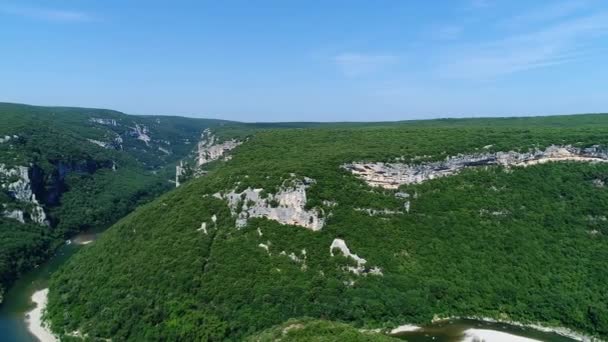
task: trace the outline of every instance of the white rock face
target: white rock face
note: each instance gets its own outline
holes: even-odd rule
[[[7,218],[14,219],[20,222],[21,223],[25,223],[24,216],[24,212],[21,210],[14,210],[10,211],[6,210],[3,212],[3,216]]]
[[[29,214],[32,221],[41,225],[48,225],[45,212],[37,200],[35,195],[32,190],[31,185],[31,181],[29,177],[29,167],[17,166],[14,168],[7,168],[4,164],[0,164],[0,185],[2,188],[7,190],[11,197],[18,201],[30,204],[32,204]],[[14,210],[9,213],[3,212],[4,216],[13,215],[9,217],[22,221],[24,217],[23,212],[19,215]]]
[[[217,139],[210,129],[205,129],[201,135],[201,139],[198,144],[197,159],[197,165],[201,166],[205,164],[218,159],[224,155],[224,154],[240,145],[242,143],[233,139],[218,143]]]
[[[179,187],[181,185],[180,181],[180,177],[183,175],[185,170],[184,167],[183,161],[180,161],[179,165],[176,165],[176,172],[175,181],[176,187]]]
[[[0,144],[2,143],[6,143],[10,141],[12,139],[16,139],[20,138],[16,135],[10,136],[11,135],[7,135],[3,137],[0,137]]]
[[[103,148],[110,148],[110,146],[109,144],[102,141],[100,141],[92,139],[86,139],[90,142]]]
[[[397,189],[400,185],[421,183],[433,179],[457,174],[466,168],[495,165],[507,167],[522,167],[550,162],[567,161],[594,162],[608,162],[608,151],[603,149],[598,146],[582,149],[569,146],[557,146],[553,145],[542,151],[538,149],[527,153],[507,152],[486,153],[469,155],[460,155],[449,157],[444,161],[431,162],[419,164],[387,163],[372,163],[356,162],[342,165],[342,168],[346,169],[372,186],[390,189]]]
[[[305,249],[302,249],[299,255],[299,256],[292,252],[288,254],[284,251],[280,251],[282,252],[278,254],[284,256],[285,256],[292,260],[294,262],[298,264],[301,264],[301,270],[305,271],[307,269],[306,260],[307,258]]]
[[[269,245],[267,244],[261,243],[257,246],[264,249],[266,250],[266,251],[269,255],[271,254],[269,250]]]
[[[346,243],[343,239],[335,238],[330,246],[330,255],[335,257],[334,250],[339,250],[345,257],[353,259],[357,263],[357,267],[347,266],[345,269],[357,275],[384,275],[379,267],[368,268],[364,267],[367,262],[366,260],[351,252]]]
[[[363,212],[370,216],[395,215],[403,214],[403,212],[386,209],[378,210],[380,209],[364,208],[354,208],[355,211]],[[409,206],[405,208],[409,210]]]
[[[143,141],[147,146],[151,140],[149,133],[150,133],[148,128],[144,125],[135,124],[135,127],[131,128],[132,131],[134,135],[137,139]]]
[[[197,231],[201,231],[206,235],[208,234],[207,227],[207,226],[206,222],[202,222],[204,223],[201,223],[201,225],[199,229],[197,229]]]
[[[118,126],[117,121],[113,119],[96,118],[92,118],[88,120],[91,122],[103,125],[114,126]]]
[[[274,194],[268,194],[266,198],[262,198],[260,194],[264,189],[254,189],[248,188],[239,193],[232,191],[226,194],[217,193],[213,195],[218,198],[227,200],[230,208],[233,215],[237,216],[236,224],[237,228],[246,227],[248,218],[265,218],[276,221],[282,224],[296,225],[316,231],[322,229],[325,221],[320,216],[320,211],[315,208],[306,211],[305,206],[307,201],[306,194],[306,190],[314,180],[306,179],[304,181],[294,180],[290,180],[283,185],[278,193]],[[237,212],[240,206],[241,211]]]

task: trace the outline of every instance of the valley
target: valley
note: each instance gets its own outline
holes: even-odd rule
[[[253,131],[216,167],[183,182],[179,187],[142,206],[107,230],[97,242],[77,253],[50,279],[48,313],[53,331],[66,336],[74,332],[119,340],[189,339],[238,340],[251,337],[291,319],[309,317],[347,323],[357,330],[387,332],[405,323],[425,327],[418,332],[407,332],[407,339],[420,340],[430,337],[458,340],[461,333],[484,334],[488,329],[538,340],[571,340],[544,332],[501,323],[496,326],[477,321],[455,322],[456,326],[428,326],[435,316],[482,317],[534,325],[540,330],[570,328],[577,336],[604,336],[603,288],[606,226],[602,211],[608,198],[603,185],[608,178],[608,164],[603,162],[603,146],[607,145],[608,116],[584,116],[533,118],[528,122],[517,120],[499,125],[479,119],[445,122],[407,122],[376,125],[329,124],[303,128],[267,127]],[[465,167],[442,177],[378,187],[343,166],[358,161],[399,165],[406,170],[449,162],[459,155],[480,157],[463,157]],[[499,155],[505,151],[521,164],[509,166],[490,160],[485,154]],[[565,128],[555,124],[576,119],[580,124]],[[546,155],[550,162],[539,162]]]
[[[107,171],[66,168],[65,185],[46,182],[54,176],[34,180],[43,159],[4,166],[6,203],[2,229],[12,231],[32,227],[45,234],[50,261],[40,258],[31,274],[23,267],[15,286],[6,294],[0,320],[17,342],[29,335],[24,319],[34,294],[38,301],[48,298],[45,319],[55,335],[68,340],[85,336],[118,340],[242,340],[275,336],[277,327],[291,320],[304,320],[292,334],[312,337],[324,333],[308,327],[321,326],[365,339],[391,339],[456,341],[489,337],[550,341],[593,340],[607,333],[604,293],[607,222],[603,211],[608,200],[604,185],[608,178],[605,148],[608,144],[608,115],[582,115],[547,118],[400,122],[377,124],[256,124],[224,123],[214,128],[202,126],[184,141],[183,152],[149,167],[151,160],[170,156],[159,148],[143,162],[141,154],[159,141],[154,129],[137,124],[131,135],[122,137],[123,149],[95,143],[84,146],[107,157]],[[137,161],[132,170],[160,185],[149,197],[122,207],[113,220],[91,224],[91,209],[104,202],[91,201],[79,187],[96,185],[121,197],[130,192],[115,192],[121,169]],[[93,125],[120,127],[119,119],[87,120],[79,110],[66,118]],[[7,144],[13,156],[28,160],[27,148]],[[73,205],[72,212],[87,211],[81,219],[64,216],[66,205]],[[128,153],[129,136],[139,147]],[[65,221],[80,223],[68,229],[60,228]],[[438,322],[436,317],[462,317]],[[46,218],[36,215],[40,207]],[[57,198],[58,208],[48,198]],[[50,175],[63,173],[51,168]]]

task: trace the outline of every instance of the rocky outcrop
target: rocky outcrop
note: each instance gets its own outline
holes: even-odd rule
[[[135,124],[135,127],[131,127],[130,134],[137,139],[142,141],[148,146],[150,141],[151,141],[150,133],[149,129],[145,125]]]
[[[49,225],[46,215],[42,207],[38,201],[32,189],[32,182],[30,178],[30,168],[22,166],[18,166],[11,168],[6,167],[4,164],[0,164],[0,185],[4,191],[19,204],[22,208],[2,212],[4,216],[16,219],[21,222],[25,222],[24,215],[25,211],[29,214],[29,218],[35,223],[42,225]]]
[[[536,149],[529,152],[521,153],[512,151],[506,152],[486,153],[466,155],[463,154],[447,158],[443,161],[430,162],[417,164],[391,163],[376,163],[356,162],[342,165],[342,167],[365,181],[372,186],[390,189],[397,189],[400,185],[421,183],[433,179],[456,174],[467,168],[497,165],[507,167],[522,167],[550,162],[569,161],[594,162],[608,162],[608,150],[601,148],[597,145],[583,149],[570,146],[557,146],[553,145],[543,150]]]
[[[232,156],[228,155],[227,153],[241,144],[242,142],[233,139],[220,142],[210,129],[205,129],[201,135],[201,139],[197,145],[194,166],[191,166],[189,162],[180,161],[180,162],[176,167],[176,176],[175,183],[177,188],[185,181],[192,178],[197,178],[206,174],[207,170],[203,170],[202,166],[216,160],[222,159],[226,161],[230,160]],[[189,145],[189,140],[184,142]],[[168,152],[170,151],[159,148],[160,149]]]
[[[87,139],[87,142],[88,141],[103,148],[110,149],[120,150],[124,147],[121,145],[123,144],[123,140],[121,136],[117,134],[116,135],[110,142],[108,142],[92,139]]]
[[[20,137],[16,135],[10,136],[11,135],[7,135],[3,137],[0,137],[0,144],[9,142],[9,141],[13,139],[17,139]]]
[[[118,124],[116,120],[114,119],[96,118],[90,118],[89,121],[93,123],[110,126],[118,126]]]
[[[319,209],[315,208],[308,210],[305,208],[307,200],[306,193],[306,189],[315,181],[305,177],[303,181],[293,179],[286,181],[276,194],[268,194],[262,189],[256,189],[248,188],[241,192],[232,191],[225,194],[217,193],[213,196],[227,201],[233,215],[236,216],[236,225],[238,229],[246,226],[249,218],[264,218],[276,221],[282,224],[297,225],[315,231],[322,229],[324,222]]]
[[[302,249],[299,254],[300,255],[296,255],[296,253],[292,252],[288,254],[284,250],[279,253],[279,255],[287,257],[292,261],[297,264],[301,264],[300,268],[302,271],[306,271],[308,267],[306,263],[307,259],[307,254],[306,249]]]
[[[21,223],[25,223],[24,212],[21,210],[7,210],[3,211],[3,216],[7,218],[13,219],[18,221]]]
[[[225,155],[227,152],[235,148],[242,143],[234,139],[224,141],[220,143],[216,137],[211,131],[210,129],[205,129],[201,135],[201,139],[197,147],[197,165],[201,166],[205,164],[218,159]]]
[[[185,169],[183,161],[179,161],[181,162],[177,165],[176,166],[176,170],[175,181],[176,187],[179,187],[181,184],[181,180],[182,178],[185,174]]]
[[[382,270],[377,267],[368,268],[365,266],[367,262],[366,260],[351,252],[346,243],[343,239],[335,238],[330,246],[330,254],[333,258],[335,255],[335,249],[342,253],[342,255],[355,261],[357,265],[356,267],[350,266],[345,267],[344,269],[357,275],[383,275]]]

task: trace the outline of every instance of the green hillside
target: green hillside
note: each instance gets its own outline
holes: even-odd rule
[[[175,164],[192,153],[204,129],[209,128],[231,135],[227,126],[236,125],[227,121],[155,116],[133,116],[110,110],[60,107],[43,107],[4,103],[0,104],[0,246],[0,303],[4,289],[10,285],[16,277],[39,264],[53,254],[57,246],[76,233],[87,229],[98,230],[107,227],[139,205],[174,187],[170,180],[175,179]]]
[[[347,323],[358,328],[386,328],[403,324],[429,322],[435,316],[482,316],[562,326],[608,338],[608,251],[606,210],[608,206],[608,164],[567,161],[508,168],[500,166],[472,167],[457,174],[392,189],[372,187],[342,166],[355,161],[424,163],[458,155],[542,149],[554,144],[585,148],[595,145],[608,147],[608,114],[540,118],[444,120],[370,124],[311,124],[305,128],[274,129],[268,125],[235,150],[232,159],[203,177],[192,181],[143,206],[110,228],[96,244],[79,252],[53,278],[50,290],[48,316],[56,333],[79,331],[91,337],[118,340],[237,340],[258,335],[292,318],[307,317]],[[279,217],[256,218],[256,199],[264,203],[266,211],[289,209],[289,205],[276,199],[283,193],[290,193],[297,213],[306,219],[297,224],[282,224]],[[344,241],[356,258],[329,246]],[[305,191],[305,204],[296,201],[301,192]]]

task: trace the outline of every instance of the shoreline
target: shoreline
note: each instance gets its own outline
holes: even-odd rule
[[[447,317],[443,318],[437,317],[432,319],[431,324],[453,320],[474,320],[482,322],[506,324],[519,327],[533,329],[545,333],[553,333],[561,336],[579,341],[588,342],[598,342],[602,340],[592,336],[581,333],[565,327],[543,325],[539,323],[525,323],[507,320],[496,319],[487,317],[466,316],[468,317]],[[498,340],[504,333],[495,330],[485,329],[468,329],[464,331],[465,335],[465,341],[474,340],[475,334],[479,339],[484,337]],[[425,329],[424,325],[405,324],[391,329],[387,332],[389,336],[397,336],[402,333],[413,332]],[[528,338],[527,341],[534,341]]]
[[[581,333],[565,327],[543,325],[540,323],[524,323],[515,321],[498,319],[487,317],[467,316],[469,317],[456,317],[434,318],[431,323],[435,323],[455,319],[460,319],[475,320],[490,323],[499,323],[526,328],[528,328],[547,333],[553,333],[565,337],[580,341],[589,342],[602,341],[595,337]]]
[[[30,333],[42,342],[59,342],[58,338],[51,332],[47,325],[43,320],[43,314],[46,308],[49,288],[35,291],[31,298],[32,302],[36,305],[33,309],[27,312],[25,316],[25,322]]]

